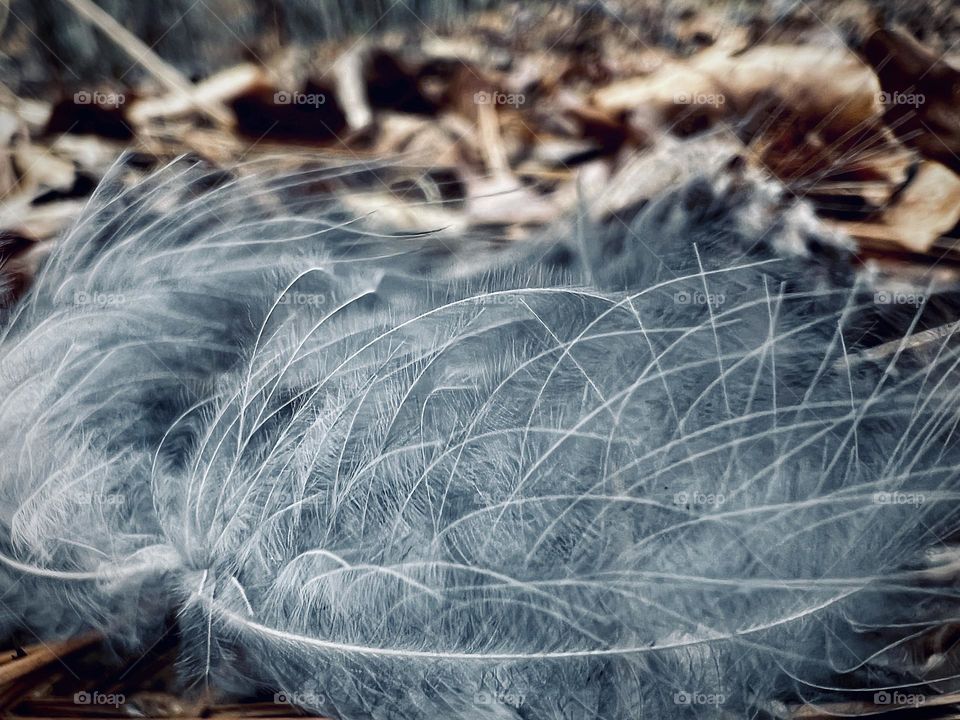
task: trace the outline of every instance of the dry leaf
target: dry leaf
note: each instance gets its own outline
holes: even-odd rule
[[[896,30],[882,29],[873,33],[863,44],[862,54],[875,70],[879,78],[888,123],[906,144],[916,148],[927,157],[944,164],[960,173],[960,70],[952,66],[941,56],[925,48],[909,35]]]
[[[592,99],[596,107],[611,113],[637,111],[651,113],[664,129],[693,120],[691,130],[707,129],[721,119],[736,118],[740,123],[754,121],[759,132],[771,118],[786,117],[808,129],[817,129],[829,142],[873,119],[880,119],[879,83],[870,69],[848,51],[804,46],[759,46],[736,56],[721,49],[705,51],[688,60],[674,61],[648,76],[617,82],[594,93]]]
[[[927,161],[922,164],[913,180],[878,220],[867,222],[839,222],[835,224],[852,236],[868,243],[892,243],[909,251],[923,253],[928,252],[937,239],[955,227],[960,220],[960,178],[951,169],[932,161]]]
[[[265,71],[257,65],[245,63],[224,70],[213,75],[196,85],[191,97],[175,91],[158,97],[137,99],[130,104],[128,115],[131,122],[138,125],[160,118],[173,119],[187,115],[197,110],[196,96],[202,98],[209,103],[226,103],[258,86],[267,82]]]
[[[133,124],[127,116],[128,103],[133,103],[133,94],[113,90],[103,91],[81,91],[54,104],[44,130],[45,135],[55,135],[63,133],[70,133],[78,135],[93,135],[114,140],[129,141],[134,137]]]
[[[296,90],[281,89],[269,84],[259,84],[231,100],[229,104],[236,116],[237,126],[240,133],[257,141],[265,138],[277,141],[313,143],[335,143],[342,140],[348,129],[345,115],[339,105],[331,85],[308,81],[304,86]]]

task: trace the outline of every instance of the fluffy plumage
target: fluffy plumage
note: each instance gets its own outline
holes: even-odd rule
[[[3,566],[14,585],[3,602],[44,636],[95,626],[120,642],[144,642],[174,613],[185,637],[188,681],[284,690],[309,706],[347,718],[606,718],[783,712],[783,703],[853,696],[912,682],[903,642],[953,614],[955,590],[935,583],[925,555],[956,531],[956,348],[946,336],[929,359],[904,350],[878,361],[852,355],[845,334],[867,302],[842,263],[823,265],[823,247],[842,257],[847,246],[818,227],[804,205],[786,205],[771,185],[718,162],[611,230],[591,227],[558,255],[545,244],[501,255],[460,243],[451,252],[478,256],[471,275],[426,239],[376,237],[331,201],[321,204],[303,189],[355,169],[328,168],[285,177],[226,176],[180,162],[127,191],[119,167],[44,268],[29,296],[5,319],[0,354],[0,478]],[[36,607],[37,591],[56,601]]]

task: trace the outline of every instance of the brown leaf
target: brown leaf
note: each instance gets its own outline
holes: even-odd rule
[[[273,140],[312,143],[335,143],[345,135],[348,129],[346,117],[338,102],[331,85],[307,81],[304,86],[295,90],[280,89],[270,84],[259,84],[230,101],[230,105],[236,117],[239,132],[258,141],[265,138]]]
[[[659,72],[610,86],[594,94],[594,102],[606,111],[630,111],[634,129],[651,137],[664,128],[680,136],[703,131],[722,123],[731,123],[757,162],[802,196],[809,196],[822,212],[860,215],[885,204],[905,181],[913,158],[883,124],[878,81],[871,69],[849,51],[812,46],[770,45],[733,55],[719,48],[706,51],[690,59],[666,64]]]
[[[689,59],[667,63],[651,75],[617,82],[594,93],[593,102],[598,108],[611,112],[647,111],[664,129],[705,130],[721,120],[752,121],[754,132],[760,132],[772,118],[785,117],[805,129],[816,129],[830,142],[880,116],[879,85],[871,70],[848,51],[813,47],[784,45],[780,46],[759,46],[738,55],[732,55],[720,48],[703,52]]]
[[[132,123],[127,116],[127,94],[114,91],[104,92],[83,90],[55,104],[46,125],[45,134],[50,135],[69,133],[80,135],[93,135],[109,139],[127,141],[134,137]]]
[[[952,66],[941,56],[930,51],[906,33],[890,29],[880,29],[869,36],[861,48],[862,55],[875,70],[879,78],[887,123],[906,144],[917,149],[926,156],[960,172],[960,70]]]
[[[426,69],[404,60],[386,48],[373,47],[363,62],[363,70],[367,96],[370,106],[376,109],[392,110],[405,113],[433,115],[439,108],[424,90]]]
[[[838,222],[838,226],[852,236],[868,244],[893,244],[913,252],[926,253],[942,235],[955,227],[960,220],[960,177],[948,168],[933,161],[925,161],[912,181],[878,219],[866,222]]]

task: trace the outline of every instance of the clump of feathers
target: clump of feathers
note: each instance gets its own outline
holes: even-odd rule
[[[185,682],[284,692],[303,705],[344,718],[565,718],[684,717],[708,713],[783,715],[791,703],[853,698],[936,678],[913,675],[906,642],[955,614],[956,588],[931,571],[926,555],[957,532],[957,347],[947,335],[922,363],[904,347],[879,360],[854,352],[870,297],[845,264],[848,244],[819,227],[803,203],[786,206],[770,180],[744,178],[734,163],[718,163],[607,228],[578,222],[579,234],[559,228],[529,248],[504,252],[377,234],[329,200],[321,202],[302,189],[356,170],[332,166],[279,177],[249,171],[232,176],[181,160],[129,189],[119,165],[45,265],[28,295],[3,318],[0,366],[0,564],[8,585],[0,628],[7,635],[23,621],[44,638],[95,627],[120,644],[145,644],[174,616],[182,628]],[[462,255],[476,255],[476,273],[462,273]]]

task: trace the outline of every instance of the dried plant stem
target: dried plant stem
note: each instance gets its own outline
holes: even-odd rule
[[[0,665],[0,684],[9,683],[25,675],[41,668],[77,650],[92,644],[100,639],[100,635],[96,633],[88,633],[57,643],[42,643],[26,649],[25,655]]]
[[[190,99],[196,107],[217,122],[226,125],[231,125],[233,121],[229,112],[219,103],[209,102],[198,94],[192,84],[175,68],[158,56],[152,49],[105,11],[90,0],[64,0],[77,14],[89,21],[115,42],[120,47],[136,62],[158,79],[167,88]]]

